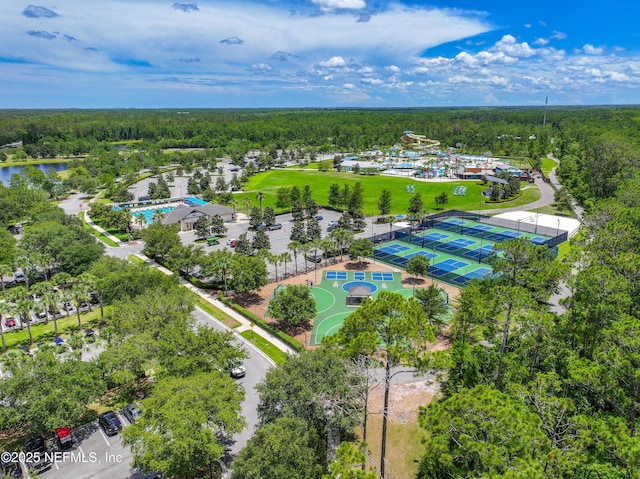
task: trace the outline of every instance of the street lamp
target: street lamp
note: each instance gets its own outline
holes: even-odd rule
[[[557,219],[558,227],[557,225],[556,237],[559,236],[559,229],[560,223],[560,219]]]

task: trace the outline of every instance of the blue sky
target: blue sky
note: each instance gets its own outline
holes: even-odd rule
[[[200,0],[166,1],[150,0],[62,0],[49,4],[32,4],[6,0],[0,3],[0,108],[122,108],[399,107],[542,105],[547,95],[550,105],[640,104],[640,30],[634,24],[640,16],[640,3],[635,0],[554,0],[484,0],[385,1],[381,0]]]

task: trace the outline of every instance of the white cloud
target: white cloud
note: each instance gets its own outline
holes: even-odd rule
[[[328,68],[335,68],[346,67],[347,65],[346,61],[340,56],[335,56],[333,57],[332,57],[328,60],[319,62],[318,65]]]
[[[346,83],[342,85],[344,86],[343,87],[347,89],[355,89],[355,85],[350,83]]]
[[[544,38],[537,38],[533,43],[536,45],[542,46],[546,46],[549,42],[549,40]]]
[[[554,31],[550,37],[552,39],[554,39],[563,40],[567,38],[567,35],[563,32],[558,31]]]
[[[499,51],[513,57],[529,57],[535,54],[534,50],[529,46],[527,42],[518,43],[512,35],[506,34],[490,49],[492,50]]]
[[[385,69],[391,72],[392,72],[396,73],[401,71],[400,67],[399,67],[395,65],[388,65],[390,66],[386,66]]]
[[[329,11],[341,9],[350,10],[359,10],[365,8],[366,4],[364,0],[311,0],[311,4],[312,3],[317,6],[324,11]]]
[[[589,44],[585,44],[582,48],[582,49],[586,54],[593,55],[599,55],[603,53],[604,49],[601,47],[594,47],[593,45]]]

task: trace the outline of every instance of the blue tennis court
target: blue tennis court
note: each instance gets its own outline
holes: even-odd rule
[[[477,225],[467,226],[464,229],[471,230],[482,232],[491,231],[493,228],[491,226],[478,224]]]
[[[477,243],[476,241],[462,238],[457,239],[447,243],[449,245],[455,246],[457,248],[463,248]]]
[[[347,278],[347,272],[345,271],[326,271],[325,274],[325,278],[328,280],[346,280]]]
[[[468,251],[463,254],[466,256],[477,260],[480,259],[485,259],[491,254],[493,250],[493,246],[489,245],[485,245],[481,248],[478,248],[471,251]]]
[[[363,272],[354,272],[354,279],[357,280],[364,280],[365,278],[365,273]]]
[[[540,237],[532,237],[534,238],[530,238],[530,241],[537,245],[543,245],[547,240],[546,238]]]
[[[456,270],[462,268],[469,266],[470,264],[462,261],[458,261],[450,258],[436,264],[436,267],[447,270],[447,271],[451,272]]]
[[[437,255],[433,253],[424,251],[419,251],[414,253],[413,253],[406,255],[408,256],[402,257],[397,259],[396,262],[397,263],[404,267],[405,267],[409,260],[413,257],[417,255],[427,257],[425,258],[431,259],[435,257],[437,257]]]
[[[423,236],[423,238],[427,241],[438,241],[449,237],[450,236],[442,233],[435,232],[433,232]]]
[[[394,279],[393,273],[388,273],[372,272],[372,280],[377,281],[393,281]]]
[[[464,275],[454,278],[452,281],[461,285],[466,286],[471,280],[476,279],[481,279],[488,275],[492,273],[492,270],[485,268],[480,268],[473,271],[464,274]]]
[[[378,251],[382,251],[384,253],[394,255],[396,254],[411,249],[407,246],[395,243],[394,244],[388,245],[381,248],[378,248]]]

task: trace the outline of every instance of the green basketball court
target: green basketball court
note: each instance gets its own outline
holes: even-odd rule
[[[347,306],[347,299],[350,295],[350,291],[356,294],[369,292],[374,300],[381,291],[397,292],[405,297],[411,297],[414,289],[405,287],[402,283],[402,274],[397,272],[355,271],[324,271],[320,284],[314,284],[311,288],[311,292],[316,302],[316,314],[310,340],[310,345],[319,345],[325,336],[335,334],[342,325],[344,318],[356,309],[357,305]]]

